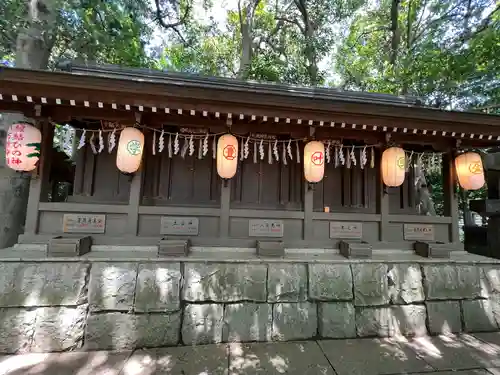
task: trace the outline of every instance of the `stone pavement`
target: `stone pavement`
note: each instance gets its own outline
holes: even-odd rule
[[[138,350],[131,352],[77,352],[15,355],[0,357],[0,375],[183,375],[249,375],[258,374],[331,375],[427,374],[454,375],[500,375],[500,332],[469,335],[415,338],[411,340],[403,339],[361,339],[266,343],[229,344]]]

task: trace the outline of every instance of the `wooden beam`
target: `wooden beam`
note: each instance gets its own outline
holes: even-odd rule
[[[443,165],[443,175],[444,211],[444,215],[451,218],[450,231],[450,242],[458,244],[460,243],[459,230],[459,217],[458,194],[456,193],[457,179],[454,164],[454,157],[453,153],[449,152],[444,154],[442,159]]]

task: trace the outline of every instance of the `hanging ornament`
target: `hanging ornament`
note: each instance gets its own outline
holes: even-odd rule
[[[287,165],[287,155],[286,146],[283,142],[282,149],[282,156],[283,164],[286,165]]]
[[[168,147],[168,157],[171,158],[172,158],[173,154],[172,143],[172,136],[173,135],[169,134]]]
[[[65,131],[65,136],[63,148],[63,151],[69,149],[71,149],[71,138],[72,138],[71,134],[70,129],[66,128]]]
[[[337,168],[339,165],[339,151],[337,146],[335,146],[334,157],[335,168]]]
[[[370,168],[375,168],[375,156],[374,147],[371,147]]]
[[[164,131],[162,128],[162,131],[161,131],[158,143],[158,150],[160,153],[163,152],[164,148]]]
[[[173,145],[174,156],[175,154],[176,156],[179,152],[179,135],[180,134],[176,133]]]
[[[212,148],[212,158],[215,159],[216,159],[217,146],[216,137],[216,136],[213,137]]]
[[[116,146],[116,127],[111,133],[109,136],[108,141],[108,152],[111,153]]]
[[[347,148],[346,153],[346,166],[349,170],[351,167],[352,158],[350,154],[350,153]]]
[[[291,147],[291,138],[288,142],[287,146],[287,150],[290,160],[294,161],[293,160],[293,157]]]
[[[343,145],[341,145],[339,151],[339,160],[341,165],[344,166],[346,162],[343,151]]]
[[[184,141],[183,146],[181,152],[181,157],[184,158],[185,158],[187,152],[190,147],[189,146],[190,141],[186,138],[184,138]]]
[[[192,133],[189,139],[189,155],[191,156],[193,155],[195,150],[193,138],[193,137]]]
[[[269,141],[268,143],[268,164],[272,164],[273,156],[271,143]]]
[[[328,140],[325,151],[326,162],[329,163],[331,162],[330,148],[331,142],[329,141]]]
[[[264,158],[264,151],[263,140],[261,140],[259,146],[260,161],[261,160],[265,159]]]
[[[353,166],[355,167],[357,166],[357,162],[355,152],[355,146],[352,146],[351,153],[350,151],[350,155],[352,162]]]
[[[413,153],[415,152],[411,151],[410,156],[406,159],[405,172],[408,173],[410,169],[412,161],[413,155]]]
[[[203,156],[207,156],[206,155],[208,152],[208,136],[209,138],[208,132],[204,138],[203,143]]]
[[[104,149],[104,139],[102,134],[102,130],[99,130],[99,138],[98,136],[99,142],[99,146],[98,153],[101,153]]]
[[[242,137],[241,141],[240,152],[240,161],[243,161],[244,157],[244,141]]]
[[[253,142],[254,149],[253,152],[253,162],[256,163],[257,163],[257,143],[255,142]]]
[[[152,154],[155,155],[156,155],[156,131],[153,131],[153,135],[152,150]]]
[[[79,143],[77,149],[80,149],[85,146],[86,134],[86,129],[84,129],[80,138]]]
[[[200,137],[199,141],[198,150],[198,159],[202,159],[203,157],[203,148],[202,150],[203,145],[203,141]]]
[[[296,162],[299,163],[300,163],[301,158],[300,155],[299,143],[300,142],[296,141]]]
[[[94,133],[93,131],[91,137],[89,141],[93,154],[97,154],[97,150],[96,147],[93,142],[94,138]]]
[[[247,139],[244,144],[244,159],[247,159],[249,155],[249,143],[250,137],[247,137]]]
[[[273,150],[274,156],[277,162],[279,162],[279,155],[277,143],[277,141],[276,139],[273,145]]]
[[[366,145],[360,152],[360,161],[361,169],[364,169],[366,164],[367,164],[367,160]]]

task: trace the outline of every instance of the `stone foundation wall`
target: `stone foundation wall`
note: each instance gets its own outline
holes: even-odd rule
[[[319,338],[384,337],[402,334],[407,336],[456,332],[496,331],[500,329],[500,265],[428,264],[341,263],[335,264],[272,263],[267,264],[166,262],[147,263],[118,261],[113,263],[25,262],[0,264],[0,352],[57,351],[77,349],[118,349],[214,343],[232,341],[274,341]]]

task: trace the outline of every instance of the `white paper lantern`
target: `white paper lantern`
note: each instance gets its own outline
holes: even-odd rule
[[[144,146],[144,134],[138,129],[132,127],[128,127],[123,129],[120,135],[117,153],[116,166],[123,173],[129,174],[134,173],[139,169],[141,163]]]
[[[468,152],[455,157],[455,165],[458,181],[462,188],[466,190],[477,190],[483,187],[485,183],[485,179],[483,165],[481,157],[478,153],[472,152]]]
[[[42,136],[40,130],[33,126],[28,124],[14,124],[9,127],[6,140],[6,165],[12,169],[17,171],[24,172],[31,171],[35,169],[39,159]]]
[[[323,179],[324,173],[325,148],[323,142],[312,141],[307,143],[304,149],[304,175],[306,180],[311,183],[315,183],[319,182]]]
[[[402,148],[396,147],[392,147],[385,150],[382,155],[381,162],[381,167],[382,179],[385,185],[389,187],[396,187],[400,186],[404,183],[406,171],[405,169],[406,165],[406,157],[405,152]]]
[[[225,134],[219,138],[217,145],[217,152],[216,156],[217,164],[217,171],[220,177],[224,179],[231,179],[235,175],[237,170],[238,156],[238,141],[236,137],[230,134]]]

